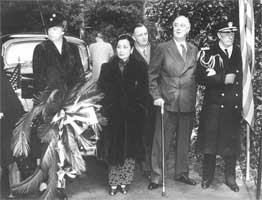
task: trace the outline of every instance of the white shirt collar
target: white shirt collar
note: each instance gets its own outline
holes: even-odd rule
[[[149,43],[144,47],[142,47],[136,44],[135,43],[135,48],[141,52],[142,52],[146,49],[147,50],[149,48],[150,44]]]

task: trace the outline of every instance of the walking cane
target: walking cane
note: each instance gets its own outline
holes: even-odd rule
[[[164,104],[162,104],[161,107],[161,142],[162,158],[162,195],[163,197],[166,196],[165,181],[165,148],[164,144],[165,146],[164,133]]]

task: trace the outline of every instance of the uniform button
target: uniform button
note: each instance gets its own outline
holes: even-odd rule
[[[224,96],[226,94],[222,93],[221,92],[221,96]]]
[[[221,108],[224,108],[224,105],[221,105]]]
[[[239,73],[239,70],[236,70],[236,73]]]
[[[237,85],[240,83],[237,81],[236,84]]]
[[[238,94],[238,93],[236,93],[235,95],[237,98]]]
[[[238,107],[236,104],[235,106],[234,106],[236,110]]]

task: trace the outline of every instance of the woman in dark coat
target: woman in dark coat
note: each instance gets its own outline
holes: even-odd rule
[[[199,134],[198,137],[200,151],[204,154],[202,188],[208,188],[213,178],[216,164],[216,155],[220,155],[225,160],[225,174],[226,184],[235,192],[239,191],[239,188],[235,181],[235,173],[236,159],[238,158],[240,151],[240,136],[242,101],[242,69],[241,50],[235,45],[233,45],[235,34],[237,28],[233,26],[231,21],[227,23],[221,23],[219,28],[217,29],[217,33],[219,40],[218,44],[207,50],[201,52],[196,74],[197,81],[206,87],[204,93],[204,100],[202,110],[200,116]]]
[[[70,89],[74,87],[83,77],[83,68],[81,60],[79,53],[78,48],[72,44],[68,43],[64,36],[64,17],[59,13],[52,13],[47,16],[46,23],[48,31],[48,40],[44,41],[36,46],[34,50],[33,57],[33,62],[34,88],[34,92],[36,96],[41,92],[47,89],[51,91],[57,89],[62,89],[66,88]],[[32,152],[34,158],[38,158],[42,155],[39,146],[40,146],[38,138],[36,138],[36,134],[32,134],[31,142],[33,151]],[[59,107],[52,107],[51,112],[56,113],[58,108]]]
[[[126,185],[130,184],[133,178],[135,165],[135,160],[143,160],[142,130],[144,122],[145,112],[145,105],[147,100],[148,86],[147,70],[145,64],[135,59],[131,54],[134,47],[134,43],[132,37],[126,34],[118,36],[116,51],[117,55],[111,59],[111,61],[102,65],[101,73],[98,84],[99,88],[104,92],[105,96],[102,103],[104,107],[104,114],[108,119],[108,125],[104,130],[102,137],[103,142],[106,143],[104,151],[106,154],[104,158],[109,163],[109,183],[110,187],[109,191],[110,195],[115,195],[118,187],[122,193],[126,194],[127,192]]]
[[[45,90],[52,91],[56,89],[61,89],[62,92],[67,89],[71,89],[79,82],[84,79],[84,72],[83,67],[77,46],[74,45],[68,42],[67,41],[64,36],[65,26],[65,20],[63,15],[59,13],[52,13],[49,15],[47,15],[46,23],[48,35],[48,40],[44,41],[36,46],[34,50],[33,57],[33,65],[34,85],[35,95],[37,95]],[[37,135],[37,127],[42,123],[42,119],[38,119],[34,125],[34,129],[33,127],[31,137],[32,151],[32,157],[38,162],[40,161],[41,153],[45,151],[47,144],[40,143],[40,141]],[[48,109],[48,113],[51,117],[60,109],[58,105],[59,105],[59,98],[55,98],[55,103]],[[64,197],[63,190],[61,196]]]

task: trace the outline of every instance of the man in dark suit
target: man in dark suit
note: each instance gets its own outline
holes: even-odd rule
[[[239,188],[235,180],[236,176],[235,174],[236,160],[240,153],[240,137],[242,102],[242,66],[241,51],[234,43],[235,34],[238,28],[234,26],[232,21],[224,20],[217,25],[216,30],[219,41],[209,49],[200,52],[200,56],[196,72],[197,83],[205,86],[205,93],[203,105],[200,117],[198,140],[200,152],[204,154],[203,164],[202,187],[204,189],[208,188],[213,180],[216,163],[216,155],[223,157],[225,164],[225,175],[226,185],[235,192],[239,192]]]
[[[143,172],[146,177],[149,178],[151,173],[151,155],[153,136],[154,126],[155,110],[152,97],[149,93],[148,98],[146,106],[147,108],[145,124],[143,131],[143,145],[145,152],[145,156],[144,161],[141,162]],[[141,23],[137,23],[133,28],[133,38],[135,42],[135,47],[133,53],[134,57],[138,60],[142,61],[145,65],[147,67],[147,71],[149,68],[149,63],[151,58],[153,54],[153,49],[154,49],[150,43],[149,42],[148,35],[148,31],[145,25]]]
[[[188,155],[190,143],[190,139],[192,131],[195,111],[196,92],[195,73],[197,60],[196,60],[198,50],[197,47],[190,43],[186,42],[186,37],[190,30],[190,23],[188,18],[184,16],[178,16],[173,22],[173,37],[170,41],[159,44],[155,51],[154,55],[150,62],[149,75],[149,89],[154,101],[154,105],[158,106],[156,117],[156,124],[152,152],[152,166],[151,181],[148,187],[150,190],[158,188],[162,184],[161,179],[163,175],[162,173],[161,150],[161,120],[160,106],[164,106],[165,113],[164,111],[165,158],[166,160],[170,151],[170,147],[174,147],[175,153],[175,180],[191,185],[196,185],[196,183],[193,179],[189,178],[189,163]]]

